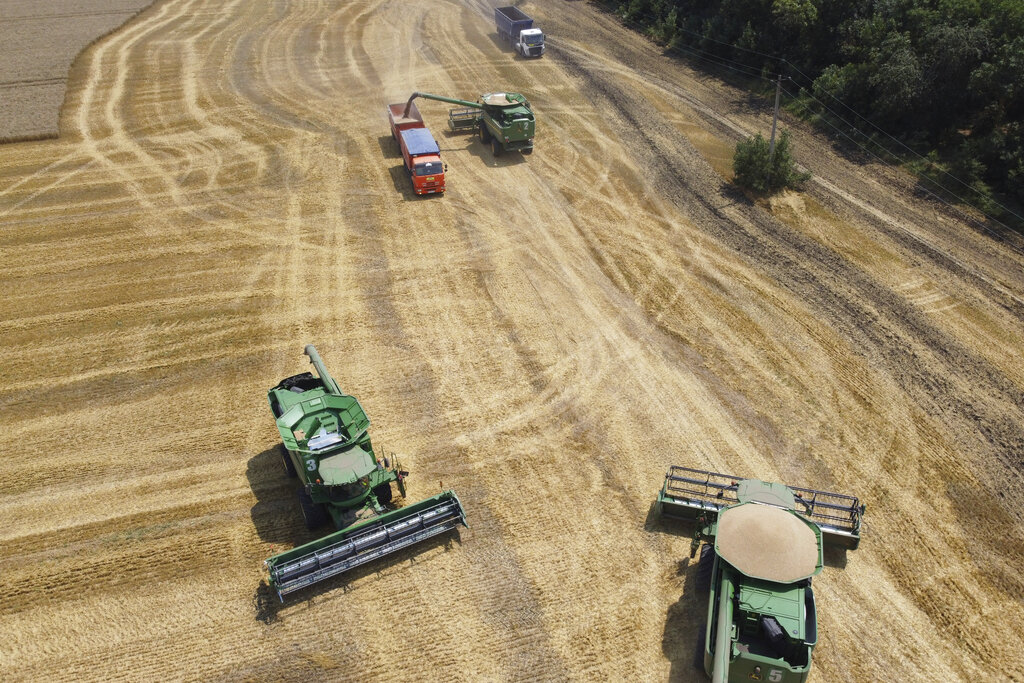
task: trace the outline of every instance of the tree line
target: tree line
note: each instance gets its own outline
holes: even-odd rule
[[[777,73],[792,78],[792,109],[826,121],[875,153],[888,153],[910,163],[928,189],[967,200],[991,215],[1021,230],[1024,201],[1024,1],[1015,0],[700,0],[604,0],[629,25],[643,29],[653,38],[684,55],[695,56],[750,76],[774,77]]]

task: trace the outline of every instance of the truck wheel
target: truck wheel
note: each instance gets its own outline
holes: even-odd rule
[[[480,122],[479,134],[481,142],[486,145],[491,141],[491,136],[484,122]]]
[[[298,476],[292,460],[285,445],[281,443],[281,448],[282,456],[286,473],[289,478],[294,478]]]
[[[390,482],[386,482],[374,488],[373,493],[380,504],[385,505],[391,502],[393,494]]]
[[[309,495],[304,488],[298,488],[298,494],[299,502],[306,527],[310,530],[314,530],[325,525],[328,517],[327,513],[323,505],[314,503]]]
[[[503,150],[502,146],[498,140],[492,137],[491,142],[492,153],[494,157],[500,156]]]

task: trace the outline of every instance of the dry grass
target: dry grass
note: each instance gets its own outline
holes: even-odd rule
[[[877,174],[834,158],[824,145],[800,142],[797,159],[848,196],[815,184],[812,200],[766,210],[734,195],[686,136],[713,150],[766,124],[739,94],[695,76],[580,3],[528,5],[552,38],[552,51],[540,61],[518,60],[496,43],[487,5],[457,3],[165,0],[87,50],[72,67],[58,140],[0,147],[2,405],[6,437],[0,446],[1,661],[6,680],[155,679],[703,679],[689,667],[704,609],[693,593],[686,534],[648,519],[666,466],[675,463],[858,494],[868,504],[865,542],[848,557],[833,557],[816,583],[820,628],[814,680],[1023,680],[1017,652],[1024,649],[1020,459],[1024,437],[1020,255],[965,230]],[[261,560],[308,537],[280,465],[265,388],[304,369],[303,344],[314,342],[344,388],[358,396],[373,421],[375,441],[404,455],[413,500],[453,486],[467,507],[471,529],[367,568],[278,607],[261,586]],[[537,152],[493,159],[477,140],[443,134],[444,104],[421,104],[451,170],[445,198],[415,199],[390,145],[384,107],[418,90],[467,97],[498,88],[526,92],[539,114]],[[822,232],[823,219],[849,231]],[[902,230],[928,237],[929,250]]]

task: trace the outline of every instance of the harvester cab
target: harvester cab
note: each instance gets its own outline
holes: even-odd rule
[[[853,549],[859,544],[864,506],[852,496],[734,477],[719,473],[674,466],[668,472],[655,506],[660,515],[696,523],[690,557],[701,551],[697,572],[698,583],[710,589],[701,660],[705,671],[715,683],[761,680],[776,683],[803,683],[809,675],[812,651],[818,639],[816,609],[811,581],[822,570],[825,543]]]
[[[406,473],[397,462],[377,458],[368,433],[370,422],[357,399],[342,392],[311,344],[304,349],[318,374],[304,373],[286,378],[268,391],[268,398],[284,447],[284,465],[288,476],[299,478],[301,485],[297,493],[305,524],[311,531],[331,521],[337,532],[265,560],[271,584],[282,600],[285,595],[402,548],[466,524],[463,506],[452,490],[407,506],[391,509],[393,482],[404,499]]]

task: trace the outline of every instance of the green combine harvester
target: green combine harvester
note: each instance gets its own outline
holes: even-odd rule
[[[501,92],[484,94],[475,102],[415,91],[406,104],[406,117],[414,99],[420,97],[462,106],[449,111],[449,127],[454,131],[479,132],[480,139],[486,145],[490,145],[495,157],[506,151],[520,151],[524,154],[531,154],[534,146],[535,118],[529,103],[522,94]]]
[[[307,529],[314,530],[331,522],[339,531],[265,560],[272,586],[279,598],[360,565],[465,524],[464,508],[452,490],[398,509],[386,508],[392,500],[392,482],[405,497],[404,472],[397,463],[377,459],[368,434],[369,420],[356,398],[343,393],[326,369],[315,347],[307,344],[305,351],[319,376],[307,372],[284,379],[268,391],[268,399],[284,445],[284,463],[287,475],[301,479],[298,498]]]
[[[858,545],[864,508],[855,497],[750,479],[744,480],[718,473],[672,466],[655,503],[660,515],[697,523],[690,558],[700,550],[697,578],[698,589],[710,590],[701,661],[704,669],[714,683],[761,681],[776,683],[801,683],[807,680],[817,636],[816,611],[811,580],[823,567],[823,542],[854,550]]]

